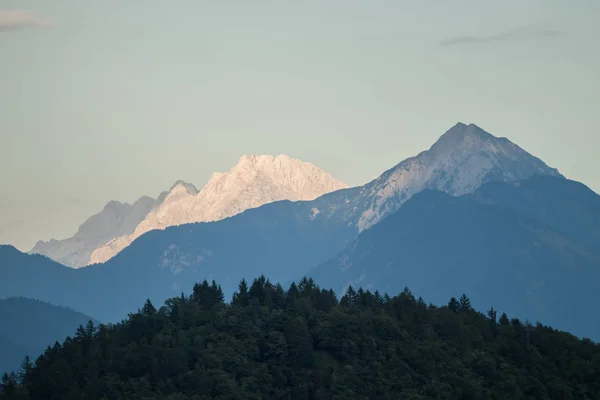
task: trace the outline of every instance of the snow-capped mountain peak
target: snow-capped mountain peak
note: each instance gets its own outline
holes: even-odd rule
[[[507,138],[499,137],[495,137],[478,126],[472,123],[468,125],[459,122],[440,137],[431,147],[428,152],[433,156],[440,156],[446,153],[450,153],[476,151],[489,151],[496,153],[501,151],[514,150],[519,147],[510,142]]]
[[[506,138],[498,138],[474,124],[458,123],[441,136],[429,149],[416,156],[405,160],[383,174],[378,178],[365,186],[361,193],[354,216],[358,218],[357,225],[359,231],[369,228],[391,213],[395,212],[403,203],[416,193],[424,189],[435,189],[454,195],[460,195],[472,192],[484,183],[493,180],[512,181],[527,178],[535,174],[543,174],[562,176],[556,169],[548,167],[544,162],[528,153]]]
[[[214,173],[207,184],[198,192],[193,185],[180,181],[176,183],[166,195],[159,197],[164,200],[141,221],[132,234],[116,238],[93,252],[90,263],[104,262],[116,254],[138,237],[151,230],[162,229],[171,226],[194,222],[216,221],[271,202],[281,200],[312,200],[326,193],[348,187],[313,164],[295,159],[283,154],[277,156],[252,154],[242,156],[234,167],[226,173]]]

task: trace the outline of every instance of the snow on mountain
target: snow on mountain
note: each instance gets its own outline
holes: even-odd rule
[[[77,268],[88,264],[92,253],[95,249],[115,237],[131,234],[148,213],[155,205],[156,200],[144,195],[133,204],[111,201],[107,203],[103,210],[87,219],[72,237],[62,240],[38,241],[30,252],[31,253],[44,255],[58,262],[71,267]]]
[[[401,162],[373,181],[367,184],[349,198],[345,196],[334,199],[332,195],[319,200],[319,204],[326,202],[330,213],[311,214],[309,218],[328,218],[331,214],[340,213],[347,223],[356,226],[359,232],[369,228],[399,209],[401,205],[413,195],[425,189],[433,189],[442,191],[452,195],[460,195],[472,192],[487,181],[512,181],[524,179],[536,174],[543,175],[562,176],[557,170],[548,166],[543,162],[507,139],[493,136],[474,124],[458,123],[441,136],[431,148]],[[321,205],[320,210],[326,209]]]
[[[361,187],[338,191],[346,186],[313,165],[284,156],[243,156],[228,173],[215,173],[200,192],[191,184],[180,181],[158,198],[149,211],[136,221],[135,227],[117,235],[101,235],[106,241],[96,245],[100,240],[87,240],[85,247],[80,240],[61,241],[61,249],[45,250],[45,246],[57,246],[56,241],[38,244],[34,250],[68,265],[76,266],[107,261],[145,232],[192,222],[216,221],[268,203],[280,200],[312,200],[305,216],[307,221],[341,223],[359,232],[369,228],[397,210],[413,195],[424,189],[436,189],[452,195],[471,193],[484,183],[496,180],[511,182],[528,178],[535,174],[561,176],[559,172],[505,138],[495,137],[473,124],[458,123],[441,136],[429,149],[398,164],[373,181]]]
[[[193,185],[180,181],[175,184],[157,207],[153,209],[131,234],[117,237],[94,251],[91,257],[91,264],[105,262],[133,242],[136,238],[149,231],[187,223],[217,221],[240,213],[246,210],[279,200],[297,201],[302,200],[312,200],[326,193],[348,187],[313,164],[294,159],[286,155],[273,156],[267,155],[244,155],[228,173],[214,173],[202,190],[198,191]]]

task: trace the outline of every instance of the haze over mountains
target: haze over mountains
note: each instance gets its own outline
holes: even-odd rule
[[[581,289],[578,299],[585,297],[595,305],[597,293],[587,290],[594,277],[595,253],[588,249],[598,245],[596,227],[587,217],[555,219],[553,211],[561,208],[587,210],[585,215],[597,213],[597,196],[564,178],[560,173],[506,139],[493,136],[474,125],[456,124],[428,150],[395,166],[364,186],[333,191],[310,201],[274,201],[218,221],[178,225],[145,233],[107,262],[73,270],[39,256],[26,256],[9,247],[0,252],[0,296],[27,296],[71,307],[104,322],[120,320],[149,298],[158,305],[166,298],[190,291],[193,284],[203,279],[216,280],[229,298],[241,280],[263,274],[274,282],[286,283],[299,278],[313,268],[324,265],[310,272],[340,293],[349,283],[398,288],[411,283],[434,292],[464,291],[473,285],[486,284],[499,288],[488,291],[504,298],[484,297],[472,300],[483,307],[490,301],[511,306],[505,297],[515,289],[517,299],[528,299],[522,311],[532,316],[549,293],[537,275],[546,273],[543,268],[547,262],[549,287],[555,288],[558,281],[570,282],[567,290]],[[539,175],[548,176],[549,191],[490,190],[500,182],[535,182]],[[600,330],[595,324],[583,323],[574,315],[575,320],[554,319],[583,335],[600,337]],[[503,268],[505,262],[511,271],[524,270],[503,276],[503,280],[483,282],[475,278],[494,268]],[[377,252],[361,247],[367,237],[387,234],[388,238],[373,245]],[[339,271],[339,260],[346,258],[355,266],[345,274]],[[181,198],[193,198],[194,191],[179,185]],[[459,268],[455,279],[440,279],[450,272],[444,268]],[[393,257],[381,264],[387,253],[394,253]],[[551,322],[556,314],[540,314],[549,318]],[[556,192],[564,201],[558,206]]]
[[[111,201],[103,210],[86,221],[72,238],[45,242],[39,241],[30,252],[44,255],[67,266],[76,267],[107,261],[141,235],[149,231],[193,222],[216,221],[239,213],[245,210],[278,200],[312,200],[323,194],[347,187],[348,186],[310,163],[294,159],[286,155],[273,156],[265,155],[246,155],[241,157],[238,163],[227,173],[214,173],[207,184],[199,192],[193,184],[180,181],[176,182],[169,191],[163,193],[155,200],[145,196],[132,205]]]

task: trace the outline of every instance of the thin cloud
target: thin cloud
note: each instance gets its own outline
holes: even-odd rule
[[[0,10],[0,31],[6,31],[22,29],[48,27],[52,26],[51,22],[45,19],[35,15],[28,11],[24,10]]]
[[[486,36],[462,36],[451,38],[440,43],[443,46],[447,46],[471,44],[487,44],[499,42],[511,42],[527,40],[537,38],[547,38],[560,36],[562,33],[559,31],[554,29],[544,28],[534,25],[518,28],[496,35]]]

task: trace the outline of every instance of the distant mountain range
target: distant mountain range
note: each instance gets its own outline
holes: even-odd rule
[[[312,200],[323,194],[347,187],[348,186],[310,163],[301,161],[285,155],[274,156],[264,155],[246,155],[241,157],[238,163],[227,173],[214,173],[202,190],[198,191],[194,185],[181,181],[176,182],[169,191],[164,192],[155,200],[145,195],[132,205],[112,201],[99,213],[89,218],[73,237],[63,240],[39,241],[29,253],[45,255],[60,263],[75,268],[107,261],[141,235],[149,231],[194,222],[216,221],[239,213],[247,209],[280,200]]]
[[[28,354],[33,361],[49,346],[53,346],[56,341],[62,343],[69,336],[73,337],[79,325],[85,326],[89,320],[98,323],[91,318],[68,308],[56,306],[36,300],[23,298],[0,299],[0,354],[0,375],[5,372],[18,371],[24,356]]]
[[[46,285],[50,260],[37,257],[17,260],[18,256],[11,248],[3,251],[14,259],[10,264],[0,257],[0,273],[6,277],[0,283],[0,296],[17,295],[40,298],[56,304],[71,306],[104,321],[112,321],[123,317],[147,297],[157,301],[191,288],[193,282],[206,278],[223,282],[226,294],[231,294],[241,278],[264,274],[275,281],[286,282],[333,257],[355,238],[358,233],[396,211],[413,195],[424,189],[435,189],[454,195],[460,195],[476,189],[482,184],[494,180],[512,181],[540,174],[562,177],[559,173],[506,139],[494,137],[477,126],[459,123],[446,132],[429,150],[402,162],[365,186],[334,191],[311,201],[280,201],[253,208],[217,222],[179,225],[145,233],[108,262],[87,267],[76,271],[52,264],[52,285]],[[175,184],[173,198],[189,200],[184,204],[193,204],[198,195],[193,188]],[[272,165],[278,161],[272,158],[251,157],[240,160],[244,170],[257,170],[256,164]],[[323,192],[338,184],[316,170],[308,168],[317,175],[316,182],[331,182],[322,187]],[[238,174],[233,170],[231,185],[236,186],[238,181],[254,183],[256,178],[244,180],[235,176],[255,176],[247,173]],[[34,265],[39,263],[44,270],[36,273]],[[246,186],[240,185],[241,193],[247,193]],[[258,190],[251,183],[251,192]],[[162,204],[169,197],[163,195]],[[218,177],[211,182],[221,182]]]
[[[124,235],[131,234],[148,213],[157,205],[157,201],[147,196],[143,196],[133,204],[111,201],[98,213],[87,219],[79,228],[75,235],[67,239],[61,240],[38,241],[30,252],[32,254],[39,254],[44,255],[64,265],[77,268],[88,264],[94,250],[115,238]]]

